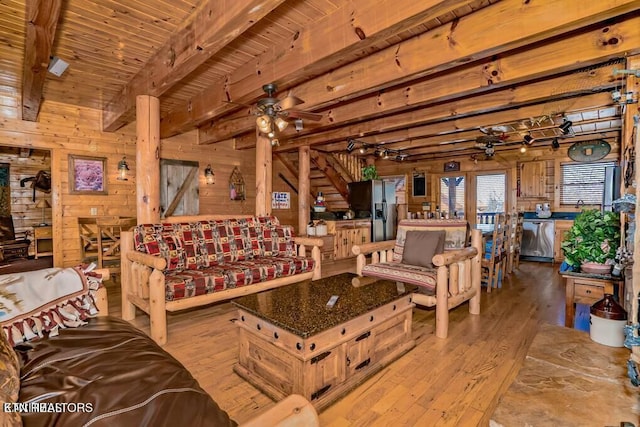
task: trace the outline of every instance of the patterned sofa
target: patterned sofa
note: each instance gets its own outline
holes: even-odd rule
[[[230,218],[222,216],[192,217],[174,217],[163,223],[137,225],[133,231],[123,232],[121,237],[122,259],[122,310],[124,320],[132,320],[135,316],[135,306],[149,314],[151,322],[151,336],[159,345],[167,342],[166,312],[191,308],[302,281],[320,278],[320,248],[323,240],[316,238],[294,237],[292,226],[281,225],[276,217],[254,217]],[[307,247],[311,247],[311,256],[307,256]]]
[[[469,299],[469,313],[480,314],[480,284],[481,274],[480,265],[482,253],[482,237],[479,230],[471,230],[471,245],[468,247],[469,227],[465,220],[450,220],[406,219],[399,222],[396,239],[353,246],[352,251],[357,257],[356,273],[360,276],[352,281],[355,286],[363,285],[372,280],[383,279],[418,285],[421,292],[414,293],[413,300],[416,304],[436,308],[436,336],[446,338],[448,334],[448,311]],[[371,261],[367,264],[367,255],[371,255]],[[367,280],[363,275],[374,279]]]

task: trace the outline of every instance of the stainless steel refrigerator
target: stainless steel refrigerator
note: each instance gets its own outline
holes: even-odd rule
[[[396,206],[395,183],[381,180],[366,181],[349,183],[349,201],[350,209],[356,212],[356,218],[370,218],[372,223],[371,230],[371,238],[374,242],[394,239],[396,232]]]

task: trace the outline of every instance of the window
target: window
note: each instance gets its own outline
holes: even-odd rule
[[[465,180],[464,176],[450,176],[440,178],[440,209],[442,213],[449,213],[451,218],[461,214],[463,215],[465,211]]]
[[[415,197],[422,197],[426,196],[426,178],[425,173],[414,172],[413,177],[413,190],[412,195]]]
[[[561,165],[561,169],[562,181],[560,191],[560,203],[567,205],[576,205],[580,201],[587,205],[602,204],[605,180],[605,168],[615,166],[615,162],[600,162],[598,163],[567,163]]]
[[[493,223],[493,217],[498,213],[505,213],[506,185],[506,175],[503,173],[496,174],[478,175],[476,178],[476,206],[478,221],[480,223]]]

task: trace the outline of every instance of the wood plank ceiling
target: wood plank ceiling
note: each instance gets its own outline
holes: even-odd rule
[[[326,152],[345,152],[350,138],[370,154],[387,149],[395,160],[412,161],[479,154],[478,138],[489,134],[500,138],[496,151],[518,149],[525,134],[531,136],[537,144],[551,144],[554,138],[565,145],[581,139],[603,138],[613,142],[619,137],[621,107],[612,101],[611,92],[622,88],[623,77],[613,72],[623,67],[623,57],[640,52],[640,0],[560,0],[349,0],[70,0],[62,2],[56,27],[46,20],[54,16],[43,0],[0,0],[0,94],[22,94],[25,111],[35,96],[30,74],[45,73],[41,98],[105,110],[103,128],[111,131],[135,119],[131,101],[138,94],[151,94],[161,99],[162,137],[197,128],[201,143],[208,144],[235,137],[238,150],[255,146],[255,102],[263,96],[262,84],[277,82],[281,98],[289,92],[305,101],[299,108],[323,114],[318,122],[305,121],[301,132],[290,126],[278,135],[277,153],[295,152],[304,144]],[[60,78],[44,72],[42,59],[32,59],[46,51],[50,42],[50,53],[71,64]],[[568,137],[558,127],[565,119],[573,122]],[[33,27],[52,30],[51,37],[32,31]]]

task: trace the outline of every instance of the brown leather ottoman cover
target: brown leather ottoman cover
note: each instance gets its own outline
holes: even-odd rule
[[[67,412],[45,413],[22,413],[24,426],[146,426],[236,426],[201,387],[183,365],[157,345],[145,334],[123,320],[111,317],[91,319],[89,325],[73,329],[62,330],[59,336],[31,342],[16,348],[21,364],[21,378],[19,402],[56,403],[66,403]],[[91,404],[91,411],[86,411],[87,404]],[[85,412],[81,408],[79,404],[84,404]],[[48,409],[54,409],[54,405],[48,405]],[[63,405],[59,405],[55,410],[60,410]]]

